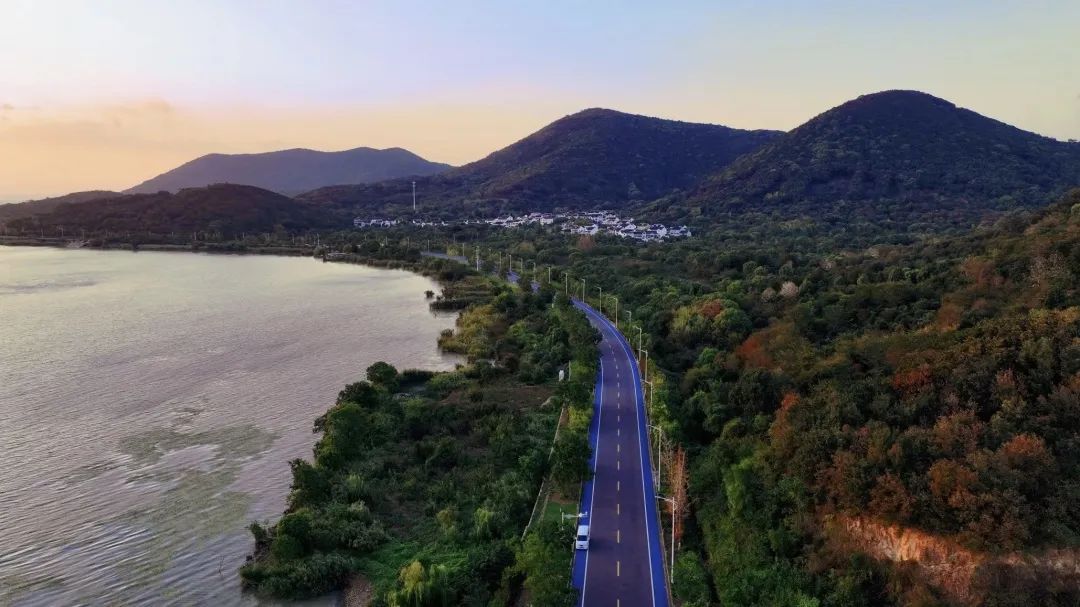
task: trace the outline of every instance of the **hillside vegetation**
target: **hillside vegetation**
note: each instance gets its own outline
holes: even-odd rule
[[[645,346],[666,380],[654,396],[654,419],[670,427],[691,454],[691,495],[695,516],[683,538],[679,577],[697,581],[676,592],[691,604],[856,606],[861,605],[1075,605],[1080,584],[1070,566],[1080,555],[1080,289],[1080,192],[1075,192],[1045,210],[1009,214],[968,234],[858,248],[803,235],[782,222],[757,227],[757,239],[728,240],[721,236],[642,246],[611,238],[567,239],[538,230],[512,236],[493,231],[484,237],[492,247],[568,268],[570,275],[615,296],[645,332]],[[893,562],[899,536],[933,547],[933,559]]]
[[[101,190],[77,192],[61,196],[10,204],[0,205],[0,222],[10,221],[14,219],[49,213],[61,205],[70,203],[75,204],[106,198],[111,198],[119,196],[117,192]]]
[[[591,387],[595,377],[598,335],[585,318],[563,298],[551,307],[551,291],[537,295],[485,280],[489,288],[488,299],[469,308],[462,316],[451,347],[469,355],[469,364],[453,372],[398,371],[382,361],[368,368],[365,380],[347,385],[327,413],[315,422],[314,430],[322,433],[311,461],[294,459],[292,488],[284,516],[274,525],[252,524],[257,552],[240,571],[245,587],[261,594],[286,598],[312,597],[339,588],[358,573],[373,590],[375,606],[509,605],[524,591],[538,604],[569,607],[576,599],[568,584],[572,529],[569,523],[542,523],[521,542],[542,479],[549,474],[576,486],[587,471],[589,451],[583,429],[566,428],[552,444],[562,408],[591,413]],[[556,369],[572,361],[579,379],[555,384]]]
[[[425,214],[492,214],[509,211],[529,211],[577,208],[613,208],[652,199],[692,187],[739,156],[752,151],[779,135],[777,131],[745,131],[721,126],[665,120],[602,109],[589,109],[563,118],[517,142],[482,159],[434,177],[416,180],[419,202]],[[412,208],[412,179],[403,179],[362,186],[324,188],[300,196],[304,200],[350,208],[357,212],[399,214]]]
[[[855,215],[908,221],[976,221],[985,211],[1044,205],[1080,181],[1080,144],[1057,141],[1015,128],[932,96],[914,91],[888,91],[860,97],[826,112],[727,167],[686,198],[685,205],[707,216],[742,211],[778,211],[786,215],[835,216]]]
[[[185,236],[197,231],[212,233],[221,238],[235,238],[245,232],[294,232],[312,229],[341,228],[346,222],[323,209],[303,204],[285,196],[250,186],[220,184],[202,188],[188,188],[175,194],[167,193],[121,195],[78,202],[66,202],[50,208],[44,213],[7,221],[7,230],[12,233],[58,235],[62,227],[70,237],[84,232],[88,235],[131,233],[138,235],[179,233]]]

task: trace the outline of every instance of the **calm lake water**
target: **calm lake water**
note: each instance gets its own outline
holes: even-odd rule
[[[253,605],[261,602],[240,592],[236,570],[252,547],[246,525],[253,519],[276,518],[283,509],[290,480],[288,460],[311,456],[313,419],[326,410],[344,383],[361,379],[368,364],[383,359],[401,368],[449,369],[456,360],[440,355],[434,341],[440,331],[453,325],[454,316],[430,314],[423,293],[437,285],[413,274],[294,258],[0,247],[0,535],[0,605]]]

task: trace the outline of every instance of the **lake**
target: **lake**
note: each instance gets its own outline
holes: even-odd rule
[[[253,545],[246,528],[252,520],[276,519],[284,507],[290,481],[289,459],[312,456],[312,421],[326,410],[345,383],[362,379],[367,366],[381,359],[401,368],[448,369],[457,361],[437,351],[437,333],[454,325],[454,315],[430,313],[423,292],[438,286],[415,274],[297,258],[0,247],[0,490],[0,605],[120,604],[125,605],[256,605],[262,602],[240,592],[237,570]]]

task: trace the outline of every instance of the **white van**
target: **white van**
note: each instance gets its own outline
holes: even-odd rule
[[[590,529],[589,525],[578,525],[575,546],[577,550],[588,550],[589,544]]]

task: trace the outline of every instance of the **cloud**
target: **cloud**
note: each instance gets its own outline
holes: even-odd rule
[[[0,104],[0,111],[12,111],[16,108],[14,106],[8,103],[2,103],[4,104]]]

